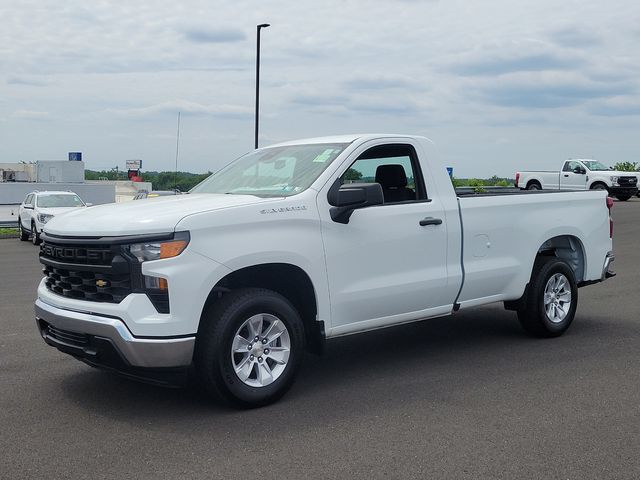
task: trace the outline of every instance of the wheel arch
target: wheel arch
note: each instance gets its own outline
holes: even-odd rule
[[[583,242],[576,235],[570,234],[560,234],[548,239],[541,244],[531,262],[530,272],[533,272],[536,261],[539,257],[554,256],[565,261],[573,271],[576,282],[579,286],[584,280],[587,269],[585,250]],[[517,300],[503,302],[507,310],[517,310],[525,303],[529,284],[526,284],[522,297]]]
[[[600,179],[594,181],[589,185],[589,189],[595,189],[596,186],[600,185],[604,187],[608,192],[609,188],[609,187],[606,182]]]
[[[566,234],[553,237],[545,241],[538,250],[536,257],[541,256],[555,256],[565,261],[572,268],[577,283],[583,282],[586,270],[586,259],[584,246],[581,240],[575,235]]]
[[[321,353],[323,348],[325,336],[324,323],[318,320],[318,301],[315,288],[309,275],[299,266],[288,263],[264,263],[240,268],[229,273],[217,282],[208,295],[203,312],[228,292],[241,288],[265,288],[277,292],[291,302],[299,313],[305,327],[305,332],[307,349],[314,353]]]
[[[529,189],[530,185],[534,184],[538,185],[542,190],[542,185],[541,181],[537,178],[533,177],[535,178],[531,178],[528,180],[525,188],[528,189]]]

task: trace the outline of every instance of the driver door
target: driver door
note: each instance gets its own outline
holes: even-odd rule
[[[450,282],[447,261],[447,228],[443,206],[436,196],[429,199],[414,146],[408,144],[385,144],[359,150],[342,166],[341,183],[381,183],[385,199],[385,204],[354,210],[347,224],[337,223],[331,220],[326,188],[318,197],[331,303],[331,336],[365,330],[451,312],[459,283]],[[420,224],[426,218],[443,220],[440,224]]]
[[[580,161],[566,161],[564,165],[563,170],[560,174],[560,190],[585,190],[587,182],[586,168]],[[578,168],[579,170],[586,173],[575,173]]]

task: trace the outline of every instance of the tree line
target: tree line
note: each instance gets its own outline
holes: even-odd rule
[[[143,181],[152,183],[154,190],[171,190],[176,189],[182,192],[186,192],[210,175],[212,173],[196,174],[189,172],[175,172],[165,171],[161,172],[151,171],[147,172],[142,172],[140,176]],[[127,180],[127,173],[113,169],[99,171],[85,170],[85,180]]]

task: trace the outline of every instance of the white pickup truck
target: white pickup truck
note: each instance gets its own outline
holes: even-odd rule
[[[640,174],[632,172],[615,171],[596,160],[580,159],[573,159],[565,161],[560,171],[524,171],[516,172],[516,179],[515,186],[520,189],[535,190],[607,190],[609,194],[621,201],[625,201],[638,194],[638,182],[640,178]]]
[[[551,337],[561,335],[573,321],[578,299],[578,288],[613,276],[611,201],[603,191],[583,192],[480,194],[458,196],[430,141],[423,137],[392,135],[359,135],[304,140],[258,149],[236,160],[195,187],[190,194],[102,206],[52,219],[45,227],[40,256],[44,269],[35,304],[37,325],[45,342],[91,365],[110,369],[131,377],[166,384],[178,384],[189,371],[212,394],[244,408],[275,402],[291,385],[306,349],[318,353],[326,339],[445,315],[496,301],[515,311],[525,330],[534,336]]]

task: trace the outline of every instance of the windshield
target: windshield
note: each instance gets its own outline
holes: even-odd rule
[[[212,175],[193,188],[190,193],[247,194],[262,197],[285,197],[297,194],[307,189],[339,154],[343,151],[347,144],[305,144],[269,148],[252,152],[238,159]]]
[[[602,171],[609,170],[611,169],[598,161],[592,161],[584,160],[582,161],[589,170],[594,171]]]
[[[60,194],[54,194],[50,195],[41,196],[37,197],[37,206],[45,208],[68,207],[79,207],[84,206],[83,201],[76,195]]]

